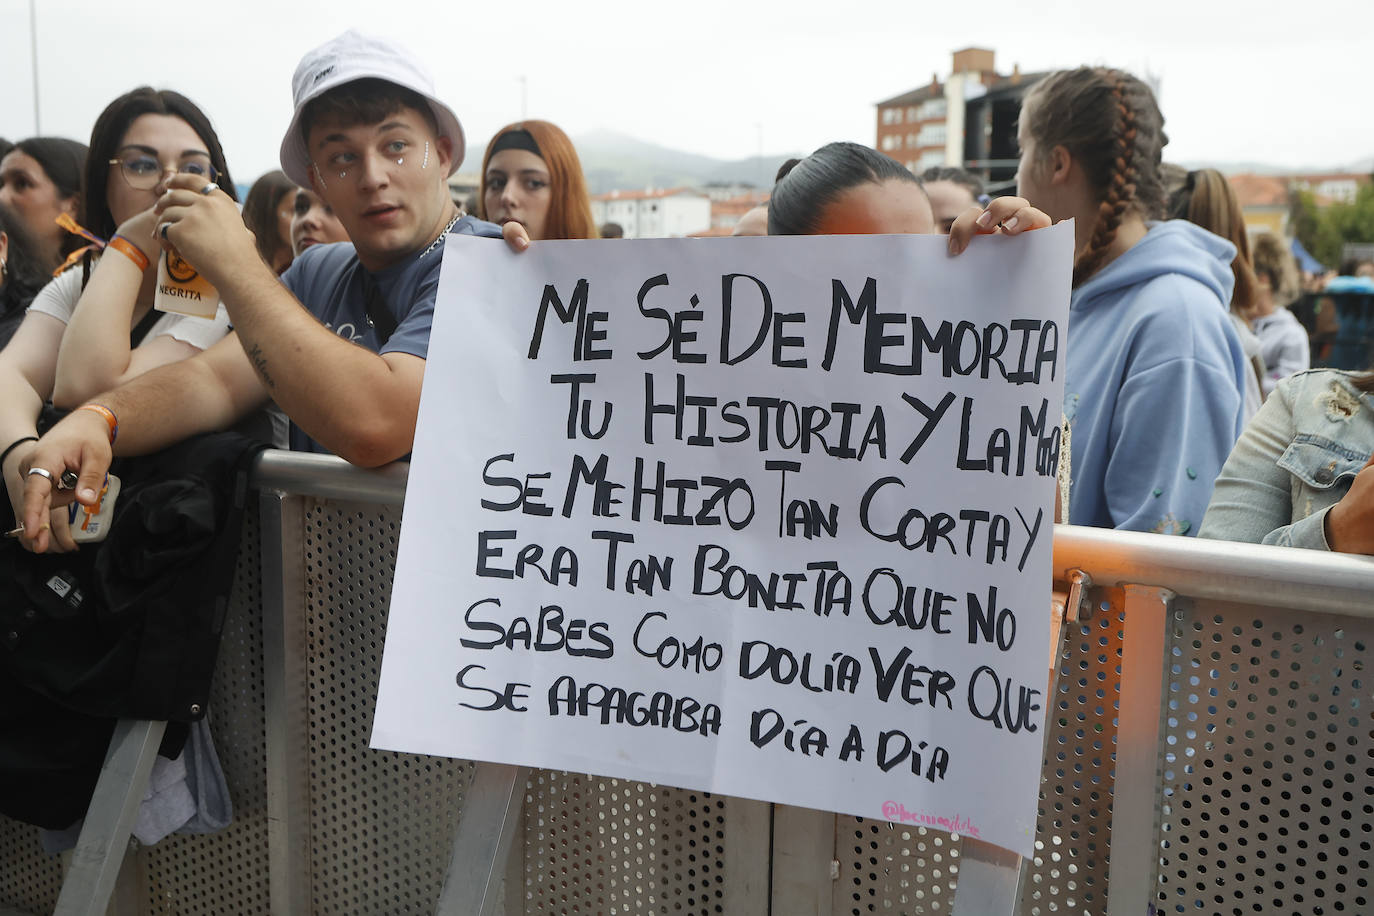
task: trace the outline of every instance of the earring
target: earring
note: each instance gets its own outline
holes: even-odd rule
[[[322,171],[317,164],[312,161],[311,166],[314,170],[319,180],[322,187],[327,187],[327,183],[324,178]]]
[[[424,170],[427,166],[429,155],[429,142],[426,140],[424,148],[424,156],[420,168]]]
[[[4,284],[7,278],[7,262],[0,258],[0,287]]]

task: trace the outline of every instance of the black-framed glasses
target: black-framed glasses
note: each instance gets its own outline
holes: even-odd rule
[[[214,167],[207,156],[189,156],[180,161],[175,167],[165,167],[157,158],[144,154],[139,154],[109,159],[109,165],[118,165],[126,183],[132,188],[139,190],[152,190],[167,172],[172,171],[181,174],[189,174],[205,178],[210,182],[218,182],[220,174]]]

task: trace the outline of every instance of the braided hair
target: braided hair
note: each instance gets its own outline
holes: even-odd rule
[[[1062,145],[1081,166],[1098,202],[1097,215],[1089,241],[1075,258],[1073,286],[1078,287],[1101,267],[1125,215],[1133,211],[1148,219],[1162,216],[1165,194],[1161,173],[1162,147],[1167,143],[1162,118],[1152,91],[1143,81],[1123,71],[1099,67],[1085,67],[1055,73],[1038,82],[1023,102],[1022,114],[1027,132],[1042,152]]]

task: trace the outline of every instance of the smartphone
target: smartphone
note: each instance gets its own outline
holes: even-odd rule
[[[114,506],[119,493],[121,484],[118,477],[107,474],[99,496],[94,506],[87,507],[75,502],[69,504],[69,530],[73,540],[77,543],[88,543],[101,541],[105,538],[112,522]]]

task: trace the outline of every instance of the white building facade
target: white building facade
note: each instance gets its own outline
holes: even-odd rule
[[[593,219],[599,226],[611,221],[623,227],[625,238],[654,238],[681,237],[709,229],[711,225],[711,200],[707,195],[686,189],[646,191],[614,191],[593,197],[591,203]]]

